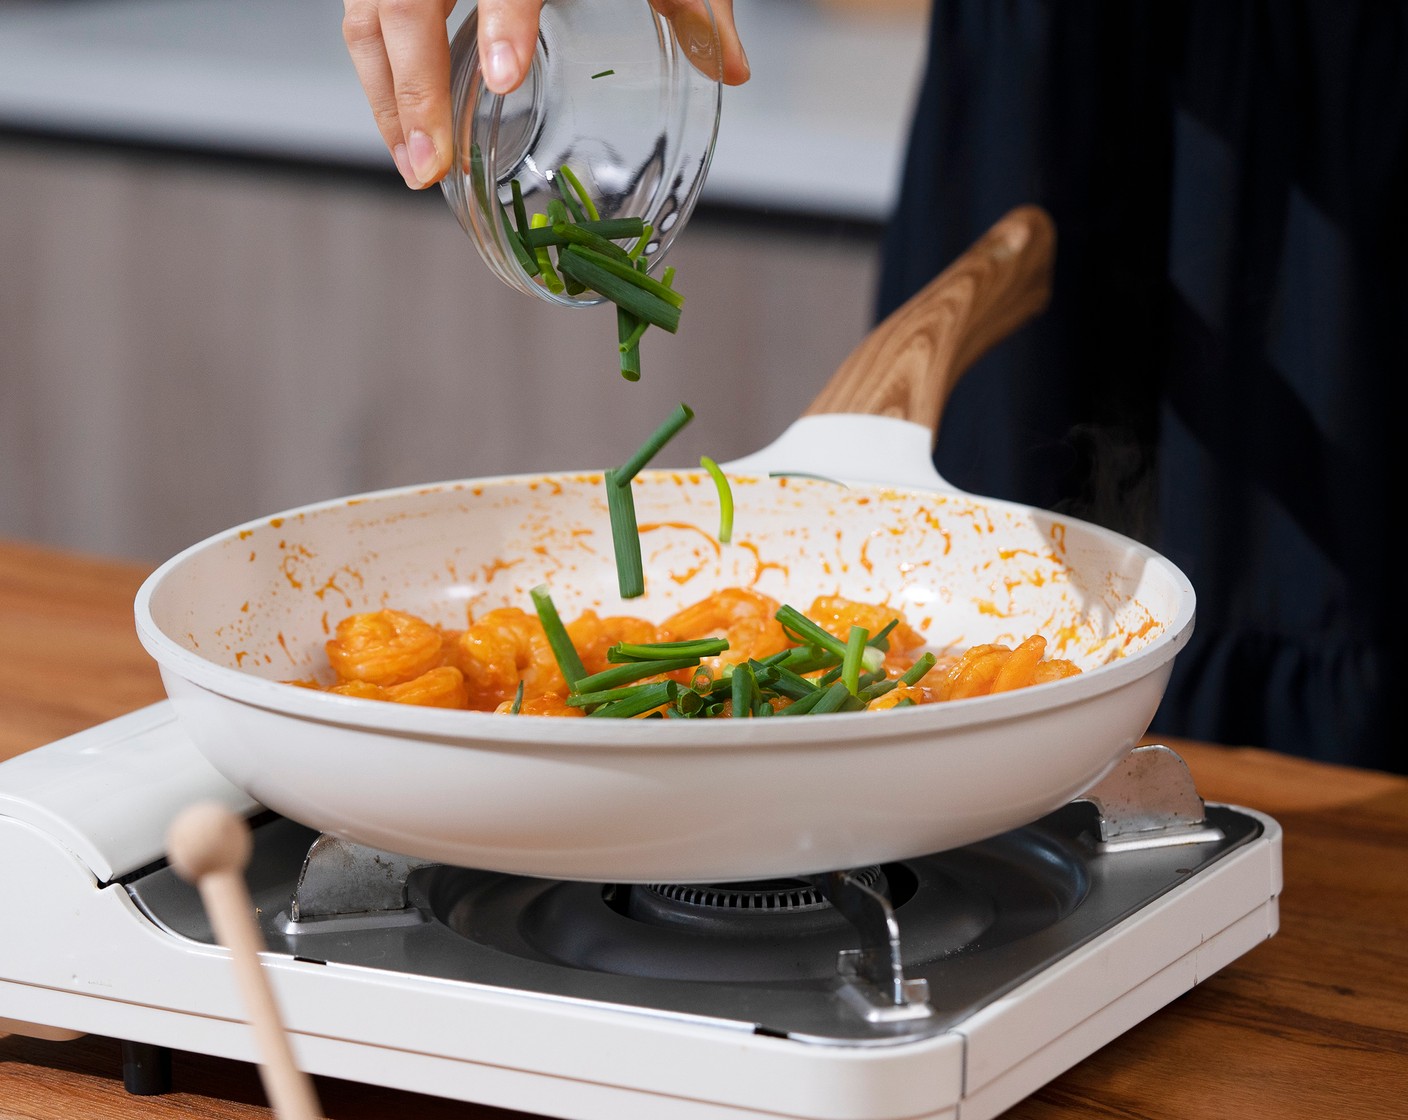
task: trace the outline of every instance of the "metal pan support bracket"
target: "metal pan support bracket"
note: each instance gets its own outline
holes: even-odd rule
[[[426,920],[424,913],[409,905],[406,882],[411,872],[431,861],[412,859],[350,842],[325,833],[313,842],[303,862],[287,916],[279,916],[283,932],[290,935],[308,931],[316,924],[324,932],[334,923],[349,927],[373,924],[419,923]]]
[[[1110,853],[1179,845],[1222,841],[1223,831],[1208,824],[1204,805],[1183,758],[1164,744],[1135,747],[1101,781],[1074,800],[1094,805],[1099,813],[1099,837],[1091,841],[1097,851]]]
[[[847,871],[808,876],[809,880],[860,933],[861,947],[840,952],[837,967],[842,982],[838,991],[842,1000],[869,1023],[884,1023],[910,1020],[932,1016],[927,979],[907,979],[903,971],[899,928],[890,899],[852,872]]]

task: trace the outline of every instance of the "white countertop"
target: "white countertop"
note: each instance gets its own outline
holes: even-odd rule
[[[0,127],[362,168],[392,170],[342,43],[338,0],[0,0]],[[902,14],[860,18],[804,0],[736,0],[736,14],[755,77],[745,86],[726,90],[722,125],[704,200],[720,204],[814,213],[865,221],[884,220],[892,204],[926,39],[921,18]]]

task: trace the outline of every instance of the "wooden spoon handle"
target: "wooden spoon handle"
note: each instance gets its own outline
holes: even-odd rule
[[[221,805],[204,803],[187,808],[172,824],[168,837],[168,855],[176,872],[197,886],[217,940],[230,952],[238,986],[248,1011],[261,1063],[260,1072],[267,1096],[279,1120],[316,1120],[323,1115],[310,1079],[296,1065],[274,996],[258,957],[264,943],[254,919],[254,909],[242,875],[253,844],[246,823]]]
[[[1023,206],[1009,212],[949,267],[870,332],[837,371],[804,414],[848,413],[893,416],[923,424],[936,433],[946,400],[965,370],[989,349],[1044,308],[1049,300],[1056,234],[1050,217],[1039,207]]]

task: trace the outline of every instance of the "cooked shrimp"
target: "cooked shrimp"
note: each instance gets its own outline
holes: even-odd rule
[[[375,612],[352,615],[338,623],[335,635],[325,646],[329,662],[340,679],[361,681],[383,686],[397,685],[414,679],[441,663],[443,641],[439,629],[417,617],[401,611],[388,609]]]
[[[872,636],[878,633],[893,620],[899,620],[887,637],[888,648],[883,665],[887,676],[896,677],[906,671],[915,661],[908,653],[924,643],[923,636],[912,628],[901,611],[883,605],[858,602],[835,595],[816,597],[806,616],[841,641],[847,641],[852,626],[861,626]]]
[[[663,642],[726,636],[730,648],[716,658],[705,659],[704,664],[716,673],[723,665],[741,663],[751,658],[761,659],[786,649],[790,643],[784,630],[774,616],[781,605],[766,595],[744,588],[729,588],[717,592],[669,617],[657,627],[657,640]]]
[[[555,717],[580,717],[586,714],[583,708],[567,706],[565,697],[557,693],[549,693],[531,700],[525,699],[520,707],[519,714]],[[511,712],[513,701],[509,700],[498,705],[495,711],[501,714],[507,714]]]
[[[466,690],[463,675],[455,668],[443,666],[432,669],[408,682],[390,686],[383,686],[364,681],[356,680],[332,687],[329,691],[342,695],[420,706],[460,709],[466,707]]]
[[[446,651],[445,661],[463,674],[470,709],[492,710],[515,697],[519,681],[523,681],[525,702],[552,692],[566,693],[566,686],[537,616],[515,607],[490,610],[457,636]]]
[[[602,619],[589,609],[565,628],[587,672],[591,674],[603,671],[610,666],[607,657],[609,649],[618,643],[645,644],[657,641],[656,627],[646,620],[628,616],[610,616]]]

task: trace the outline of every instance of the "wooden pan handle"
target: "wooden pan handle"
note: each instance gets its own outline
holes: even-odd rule
[[[260,1071],[267,1096],[279,1120],[316,1120],[323,1115],[310,1079],[296,1066],[273,994],[258,958],[263,944],[243,874],[253,846],[247,823],[215,802],[191,806],[176,818],[168,833],[168,855],[175,872],[198,887],[217,940],[230,952],[240,992],[247,1008],[261,1063]]]
[[[963,373],[985,352],[1045,307],[1049,298],[1055,246],[1055,226],[1043,209],[1028,205],[1010,211],[943,272],[871,331],[840,367],[803,415],[846,413],[893,416],[928,426],[935,434],[947,399]]]

